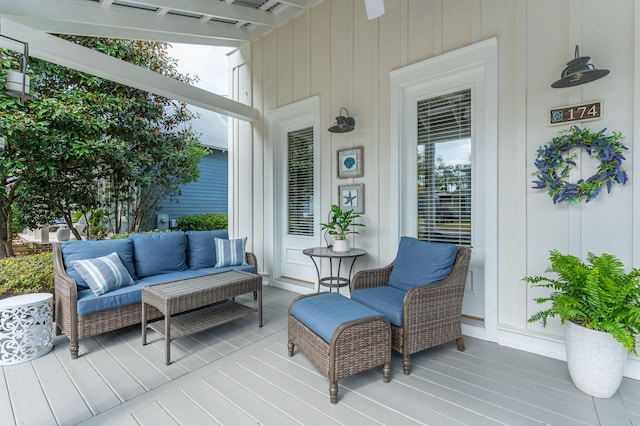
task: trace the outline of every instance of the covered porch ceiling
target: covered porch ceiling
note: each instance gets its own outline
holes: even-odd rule
[[[322,0],[91,0],[21,0],[0,2],[0,34],[29,43],[30,55],[42,59],[134,87],[247,121],[257,120],[259,113],[255,108],[180,82],[63,40],[50,34],[63,34],[177,43],[240,47]],[[22,45],[0,37],[0,46],[22,52]]]

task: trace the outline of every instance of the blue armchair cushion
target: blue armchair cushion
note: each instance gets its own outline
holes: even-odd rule
[[[228,230],[214,230],[212,231],[188,231],[186,232],[188,244],[188,257],[189,269],[198,269],[210,267],[214,267],[216,263],[216,252],[214,238],[224,239],[228,239]]]
[[[416,286],[433,283],[443,280],[450,274],[456,259],[458,250],[457,246],[452,244],[424,242],[414,238],[408,237],[402,237],[400,243],[397,255],[389,279],[389,285],[396,288],[406,291]]]
[[[216,259],[215,267],[219,267],[239,265],[243,265],[247,263],[245,250],[247,238],[245,237],[240,239],[226,239],[216,238],[214,239],[215,243]]]
[[[134,261],[136,273],[139,278],[171,272],[182,271],[187,269],[186,251],[186,238],[184,232],[162,232],[164,233],[142,234],[132,234],[128,237],[133,241]]]
[[[369,289],[356,290],[351,293],[351,299],[360,303],[378,312],[389,322],[393,325],[403,327],[403,303],[406,292],[397,288],[389,286],[382,286]]]
[[[78,288],[89,288],[88,284],[76,270],[72,263],[76,260],[90,259],[108,255],[114,252],[117,253],[122,263],[132,277],[136,277],[133,259],[133,242],[128,239],[122,239],[120,240],[101,240],[97,241],[75,240],[62,243],[60,247],[65,267],[67,274],[75,280]]]
[[[117,253],[114,252],[108,255],[92,259],[74,260],[72,264],[96,296],[98,296],[121,287],[133,285],[134,281],[121,261]]]
[[[378,312],[337,293],[321,293],[321,294],[303,298],[297,301],[292,307],[290,313],[307,327],[312,330],[328,343],[330,343],[332,337],[338,327],[345,322],[373,316],[381,316]]]

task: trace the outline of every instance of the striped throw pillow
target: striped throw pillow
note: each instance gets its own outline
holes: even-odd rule
[[[242,265],[246,264],[246,254],[245,250],[247,237],[239,239],[223,239],[215,238],[214,241],[216,252],[216,262],[215,267]]]
[[[134,281],[116,252],[109,254],[109,255],[92,259],[78,260],[72,261],[73,266],[80,275],[86,282],[96,296],[103,294],[121,287],[132,285]]]

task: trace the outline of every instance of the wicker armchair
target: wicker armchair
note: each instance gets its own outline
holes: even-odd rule
[[[428,348],[456,340],[458,350],[465,351],[461,330],[461,312],[464,289],[467,275],[471,252],[471,247],[458,247],[458,253],[450,275],[440,282],[417,286],[408,291],[404,297],[402,312],[402,326],[391,324],[392,332],[392,348],[403,355],[403,374],[410,374],[410,355]],[[360,271],[353,278],[351,282],[351,291],[384,286],[388,285],[389,277],[393,268],[393,263],[383,268]]]

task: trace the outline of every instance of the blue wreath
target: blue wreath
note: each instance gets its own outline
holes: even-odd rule
[[[584,200],[588,202],[599,194],[602,188],[606,186],[608,193],[615,182],[624,185],[628,180],[628,176],[622,165],[624,158],[622,152],[629,149],[619,141],[624,137],[621,133],[615,132],[610,136],[604,136],[606,129],[595,133],[586,128],[582,129],[573,125],[570,129],[562,131],[559,136],[553,138],[551,142],[539,148],[537,152],[537,157],[534,163],[537,169],[534,174],[537,179],[532,181],[534,189],[546,189],[553,200],[554,204],[564,201],[572,203],[577,203]],[[589,155],[600,161],[596,174],[585,180],[581,179],[576,183],[567,182],[567,179],[572,167],[576,165],[574,160],[577,155],[565,155],[576,148],[585,149]]]

